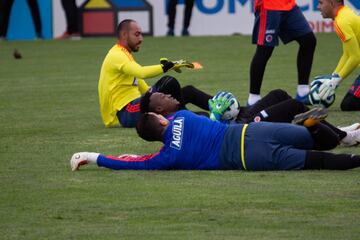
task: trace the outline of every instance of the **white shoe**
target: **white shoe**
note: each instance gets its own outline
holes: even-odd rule
[[[80,152],[73,154],[73,155],[70,161],[71,169],[73,171],[74,171],[78,170],[81,165],[85,165],[88,164],[88,152]]]
[[[341,130],[347,132],[356,130],[360,128],[360,123],[354,123],[354,124],[347,126],[341,127],[337,127]]]
[[[347,136],[343,138],[340,142],[340,145],[345,146],[354,146],[360,143],[360,129],[355,129],[357,130],[349,131],[347,132]]]

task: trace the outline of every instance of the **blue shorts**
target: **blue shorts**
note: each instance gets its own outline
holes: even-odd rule
[[[119,111],[117,112],[117,116],[121,125],[121,126],[131,128],[135,127],[137,122],[140,118],[141,114],[140,109],[140,99],[142,98],[137,98],[129,103]]]
[[[303,169],[306,156],[306,150],[312,149],[313,145],[313,140],[309,132],[305,127],[283,123],[278,123],[261,122],[257,123],[250,123],[245,134],[245,163],[247,170],[294,170]]]
[[[255,13],[255,21],[252,36],[252,43],[262,46],[269,46],[274,47],[279,44],[278,36],[284,44],[288,43],[297,38],[305,35],[313,31],[298,6],[296,6],[289,11],[284,11],[266,10],[262,8],[257,9]]]

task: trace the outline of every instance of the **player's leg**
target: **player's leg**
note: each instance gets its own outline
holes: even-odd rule
[[[167,36],[174,36],[174,28],[175,24],[176,10],[177,0],[169,0],[168,3],[167,9],[168,19],[168,29]]]
[[[27,0],[31,11],[32,16],[34,23],[36,34],[38,38],[42,38],[42,26],[39,9],[38,5],[37,0]]]
[[[354,82],[343,99],[340,106],[342,111],[356,111],[360,110],[360,75],[359,75]]]
[[[131,128],[135,127],[137,122],[141,115],[140,108],[140,98],[137,98],[129,103],[119,111],[117,112],[117,116],[119,121],[122,127]]]
[[[360,156],[359,156],[352,154],[335,154],[326,152],[314,151],[307,151],[306,154],[305,162],[304,167],[305,170],[317,169],[340,170],[345,170],[360,167]]]
[[[277,89],[270,92],[263,98],[250,107],[246,107],[239,112],[239,119],[246,122],[256,122],[260,121],[279,122],[291,122],[294,116],[297,114],[308,110],[307,107],[291,98],[286,92],[280,89]]]
[[[9,24],[9,22],[11,10],[14,0],[9,0],[7,1],[1,1],[0,6],[2,9],[0,16],[0,39],[1,37],[5,38],[6,37]]]
[[[183,36],[188,36],[189,34],[188,27],[189,29],[192,13],[193,8],[194,4],[194,1],[196,0],[185,0],[184,18],[183,24],[182,35]]]
[[[293,99],[289,99],[273,105],[262,110],[258,112],[252,116],[251,121],[258,121],[279,122],[285,122],[289,123],[293,120],[294,116],[300,113],[306,112],[308,109],[304,104],[297,101]]]
[[[184,104],[191,103],[205,110],[209,110],[208,101],[213,97],[208,94],[198,89],[191,85],[189,85],[182,88],[182,95],[184,100]]]
[[[67,24],[67,28],[66,30],[68,34],[77,33],[79,32],[78,19],[78,11],[75,0],[61,0],[62,6],[64,10]]]
[[[250,91],[248,100],[248,104],[252,105],[261,99],[260,92],[261,87],[265,70],[267,63],[271,56],[274,49],[274,47],[278,45],[278,32],[280,21],[280,11],[269,11],[262,8],[258,8],[255,13],[255,21],[252,36],[252,43],[257,45],[256,51],[251,62],[250,69]]]
[[[308,98],[307,94],[309,93],[309,86],[308,86],[311,69],[316,45],[316,39],[306,19],[298,6],[295,6],[293,9],[287,12],[282,15],[281,26],[279,35],[282,41],[286,44],[294,40],[295,40],[299,43],[299,47],[297,59],[298,77],[297,100],[301,101],[306,104],[309,104]]]
[[[299,114],[294,117],[293,123],[305,126],[310,133],[314,141],[314,145],[312,149],[321,150],[329,150],[335,148],[339,144],[340,140],[339,136],[339,132],[343,132],[340,130],[334,131],[332,127],[329,127],[329,123],[324,124],[323,122],[327,115],[327,110],[324,108],[314,108],[306,112]],[[346,137],[346,132],[345,135]]]

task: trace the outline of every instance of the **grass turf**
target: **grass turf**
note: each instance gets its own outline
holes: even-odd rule
[[[107,38],[68,41],[0,42],[0,188],[0,239],[185,239],[360,239],[360,169],[345,171],[262,172],[218,171],[114,171],[88,166],[75,173],[70,171],[69,162],[72,153],[80,151],[93,151],[107,154],[136,153],[140,154],[153,152],[161,145],[157,143],[147,143],[137,137],[134,130],[121,128],[105,129],[101,122],[98,108],[97,87],[98,75],[103,58],[116,39]],[[135,54],[137,61],[144,65],[157,63],[160,56],[172,59],[183,58],[203,63],[204,69],[199,71],[186,70],[181,74],[173,73],[183,85],[192,84],[207,92],[214,94],[218,90],[231,90],[243,105],[247,99],[249,67],[254,50],[249,37],[233,36],[226,37],[146,38],[139,53]],[[295,96],[296,80],[296,62],[297,44],[293,43],[276,49],[268,65],[263,83],[262,94],[279,86]],[[311,76],[332,72],[341,53],[341,44],[334,34],[320,34]],[[337,100],[330,109],[329,120],[337,125],[344,125],[360,121],[360,113],[344,113],[339,110],[340,100],[356,76],[356,71],[337,89]],[[339,148],[333,151],[360,154],[360,147]],[[12,52],[15,47],[24,55],[20,60],[13,59]],[[148,80],[149,85],[155,82],[155,78]]]

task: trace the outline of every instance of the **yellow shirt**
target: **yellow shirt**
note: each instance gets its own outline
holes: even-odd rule
[[[360,64],[360,16],[356,15],[354,11],[350,7],[344,6],[339,9],[335,18],[334,24],[335,30],[338,36],[342,40],[343,46],[343,54],[339,61],[337,66],[334,72],[338,74],[343,78],[345,78],[355,70]]]
[[[151,78],[163,73],[162,65],[142,66],[137,63],[127,49],[118,44],[116,44],[110,49],[103,62],[101,69],[98,87],[100,110],[103,122],[106,127],[118,126],[119,122],[116,113],[124,107],[130,102],[139,97],[147,91],[149,87],[144,80],[144,78]]]

